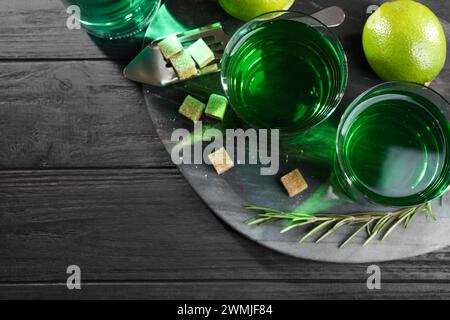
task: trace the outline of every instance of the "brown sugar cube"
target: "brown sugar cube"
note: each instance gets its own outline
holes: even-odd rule
[[[234,167],[234,164],[232,160],[226,150],[222,146],[222,148],[210,154],[208,157],[218,174],[220,175],[232,168]]]
[[[289,195],[289,197],[293,197],[297,195],[307,189],[308,187],[307,183],[298,169],[295,169],[295,170],[287,174],[281,178],[281,182],[282,182]]]

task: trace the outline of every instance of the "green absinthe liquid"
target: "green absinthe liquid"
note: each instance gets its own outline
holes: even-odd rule
[[[148,23],[151,18],[158,8],[159,0],[63,0],[66,6],[72,5],[76,5],[80,8],[81,18],[81,22],[84,28],[97,36],[113,38],[118,38],[130,36],[142,30]]]
[[[341,93],[346,81],[346,75],[342,70],[346,64],[345,57],[342,50],[338,50],[321,32],[306,24],[291,20],[274,20],[263,23],[242,37],[228,58],[225,54],[224,63],[226,81],[231,104],[240,117],[249,124],[261,128],[276,128],[289,130],[304,129],[313,125],[322,120],[332,112],[336,106],[335,100]]]
[[[361,188],[365,189],[364,193],[377,203],[399,206],[417,203],[434,197],[433,192],[437,194],[438,190],[431,191],[434,184],[442,184],[442,179],[448,179],[448,129],[447,120],[431,102],[419,96],[406,92],[404,93],[392,93],[376,96],[363,101],[350,115],[343,128],[342,156],[347,167],[347,174],[353,182]]]

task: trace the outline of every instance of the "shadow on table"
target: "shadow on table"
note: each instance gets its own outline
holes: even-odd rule
[[[107,57],[116,63],[122,70],[141,50],[145,34],[145,30],[133,37],[126,39],[114,40],[110,40],[98,38],[94,36],[90,35],[91,38]]]

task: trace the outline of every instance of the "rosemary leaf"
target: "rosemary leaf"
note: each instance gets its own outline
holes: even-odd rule
[[[280,231],[280,233],[284,233],[293,229],[297,227],[301,227],[302,226],[311,224],[315,222],[315,221],[310,220],[299,223],[295,223],[288,226],[284,228]]]
[[[371,231],[370,225],[373,221],[373,220],[368,224],[366,226],[366,231],[369,237],[370,235],[371,237],[372,232]]]
[[[363,246],[365,246],[369,244],[378,234],[377,232],[371,231],[371,234],[364,243]]]
[[[375,225],[372,230],[372,233],[379,233],[382,229],[386,222],[387,222],[391,219],[392,219],[391,213],[388,213],[388,214],[379,220]]]
[[[406,219],[405,215],[404,215],[405,211],[401,211],[403,212],[399,215],[398,215],[391,217],[384,225],[382,229],[381,227],[378,231],[379,234],[383,233],[383,232],[385,228],[388,230],[394,225],[399,225],[396,223],[400,220],[403,221],[403,219],[401,218],[405,217],[405,219]]]
[[[420,210],[416,210],[406,219],[405,224],[405,228],[407,228],[416,217],[422,210],[422,209]]]
[[[359,228],[349,236],[339,247],[342,248],[358,235],[364,228],[367,232],[367,238],[363,245],[365,246],[379,235],[383,234],[381,240],[385,240],[402,222],[406,229],[412,222],[416,216],[422,213],[435,220],[438,219],[432,209],[431,203],[404,209],[392,212],[367,212],[344,214],[317,214],[313,215],[301,212],[285,212],[269,208],[250,205],[246,206],[247,210],[262,211],[253,218],[245,222],[250,225],[260,225],[265,223],[282,221],[290,223],[279,232],[284,233],[298,227],[308,225],[314,226],[298,241],[302,242],[323,230],[329,227],[316,241],[317,243],[321,241],[343,226],[355,226]]]
[[[334,232],[341,227],[349,223],[353,219],[350,217],[348,218],[347,218],[338,222],[330,229],[319,238],[316,240],[316,244],[320,242],[332,233]]]
[[[330,219],[332,220],[328,220],[321,223],[315,227],[302,237],[299,242],[303,242],[307,239],[315,234],[327,226],[335,221],[335,219]]]
[[[384,241],[390,234],[402,221],[408,217],[408,215],[404,215],[403,217],[399,217],[395,223],[389,228],[381,239],[381,241]]]
[[[305,213],[297,212],[292,212],[291,214],[296,217],[311,217],[315,215]]]
[[[275,219],[292,219],[292,217],[290,215],[278,213],[261,213],[263,214],[259,214],[259,216],[264,217]]]
[[[254,206],[252,205],[245,205],[244,207],[249,210],[265,211],[270,212],[280,213],[284,213],[284,212],[270,208]]]
[[[425,207],[425,209],[431,218],[435,221],[437,220],[437,217],[434,212],[433,212],[431,203],[428,203]]]
[[[296,218],[293,218],[292,220],[293,222],[302,221],[309,221],[307,220],[317,221],[317,219],[313,217],[300,217]]]
[[[373,221],[374,220],[371,220],[364,224],[358,229],[342,243],[339,247],[339,248],[343,248],[345,246],[358,235],[361,231],[369,226]]]
[[[258,225],[262,224],[266,222],[268,222],[272,219],[264,218],[253,218],[251,219],[246,221],[246,224],[251,225]]]

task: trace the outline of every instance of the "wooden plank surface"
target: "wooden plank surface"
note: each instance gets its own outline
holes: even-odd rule
[[[173,169],[98,170],[85,170],[0,171],[0,269],[0,283],[23,282],[53,282],[64,281],[66,267],[73,264],[81,266],[85,281],[123,281],[227,279],[276,279],[312,281],[356,281],[365,282],[367,265],[326,264],[295,259],[273,252],[245,239],[219,222],[198,199],[186,181]],[[385,281],[450,281],[450,249],[407,260],[380,264]]]
[[[120,65],[110,61],[61,61],[57,62],[0,62],[0,141],[0,169],[17,168],[97,167],[131,167],[172,166],[170,159],[160,142],[154,130],[142,97],[141,87],[123,79]]]
[[[237,290],[243,298],[280,298],[435,298],[448,297],[450,274],[450,248],[411,259],[380,264],[385,285],[380,292],[369,292],[365,286],[367,265],[326,264],[290,258],[273,252],[245,239],[219,222],[198,198],[181,175],[172,165],[153,129],[138,86],[122,79],[121,68],[138,50],[141,39],[120,43],[96,42],[82,31],[66,30],[64,9],[59,0],[2,0],[0,9],[0,185],[0,298],[234,298]],[[61,284],[67,276],[65,270],[69,264],[80,264],[87,286],[80,292],[68,292]],[[216,0],[171,0],[173,7],[184,8],[201,4],[217,8]],[[305,1],[305,12],[327,4],[342,4],[339,0],[327,1]],[[448,14],[448,5],[444,0],[426,3],[437,11]],[[205,19],[203,12],[199,11],[182,21],[188,26]],[[217,16],[209,17],[212,21],[224,13],[219,11]]]
[[[234,281],[176,282],[120,283],[86,283],[81,291],[69,291],[65,288],[65,284],[48,285],[44,286],[38,284],[20,285],[9,285],[0,287],[0,298],[55,299],[139,299],[208,299],[219,300],[226,299],[237,300],[237,293],[241,299],[257,300],[261,302],[262,295],[266,300],[331,299],[335,300],[346,299],[386,299],[390,300],[411,299],[417,299],[420,294],[420,299],[431,299],[435,300],[450,299],[449,283],[432,283],[428,284],[420,283],[385,283],[380,291],[368,291],[365,284],[352,282],[341,282],[316,283],[289,281]],[[269,300],[265,304],[270,304]]]

